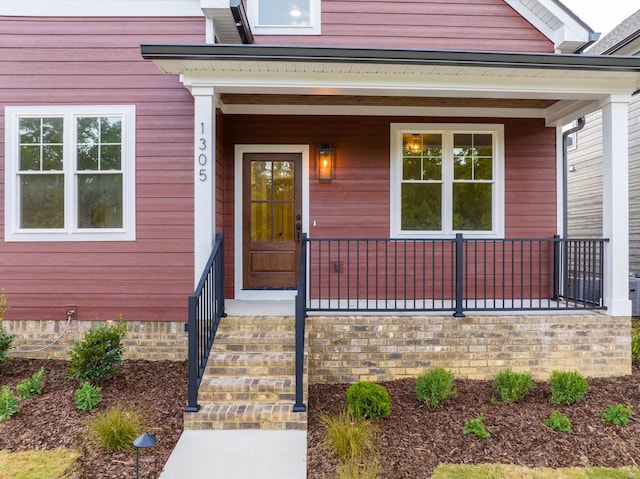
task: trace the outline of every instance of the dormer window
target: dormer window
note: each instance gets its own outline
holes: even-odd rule
[[[248,13],[252,30],[256,35],[266,34],[287,35],[320,35],[320,24],[321,0],[247,0]]]

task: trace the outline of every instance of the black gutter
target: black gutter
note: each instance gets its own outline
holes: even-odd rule
[[[568,150],[567,139],[571,134],[576,133],[584,128],[586,121],[584,116],[577,119],[578,125],[564,132],[562,137],[563,143],[563,234],[562,239],[567,239],[568,235]]]
[[[602,55],[613,55],[617,51],[630,44],[639,38],[640,38],[640,29],[639,29],[633,33],[611,47],[602,52]]]
[[[461,66],[505,68],[546,69],[599,71],[640,72],[640,57],[628,56],[593,56],[581,54],[520,53],[489,51],[421,50],[350,48],[269,46],[257,45],[234,45],[222,44],[210,45],[142,44],[141,51],[143,58],[154,60],[213,60],[311,62],[382,64]]]
[[[230,10],[234,19],[237,29],[243,44],[249,44],[253,43],[253,36],[242,0],[230,0]]]

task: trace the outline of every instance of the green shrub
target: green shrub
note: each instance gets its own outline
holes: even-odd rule
[[[588,381],[578,371],[558,371],[556,370],[551,372],[551,394],[550,403],[556,405],[571,405],[578,402],[583,399],[588,389]]]
[[[430,407],[435,408],[443,401],[449,397],[455,395],[457,391],[454,386],[455,377],[453,373],[443,368],[436,368],[419,376],[416,381],[416,394],[419,401],[426,404]]]
[[[359,460],[367,456],[375,454],[374,441],[375,428],[371,422],[367,420],[358,419],[348,412],[344,412],[336,417],[324,416],[320,418],[325,428],[323,443],[326,450],[335,455],[342,461],[353,460]]]
[[[357,418],[362,419],[371,419],[388,417],[390,413],[390,406],[391,402],[387,390],[382,386],[373,382],[359,381],[348,388],[346,395],[346,399],[348,411]]]
[[[614,425],[623,426],[623,427],[628,425],[630,417],[632,416],[632,408],[629,406],[625,406],[621,404],[615,405],[610,405],[607,409],[601,416],[602,419]]]
[[[117,325],[101,325],[86,332],[82,341],[75,341],[73,349],[69,351],[70,359],[68,368],[70,376],[77,379],[94,383],[100,382],[116,373],[116,365],[121,363],[123,349],[122,340],[126,333],[126,326],[120,317]]]
[[[499,395],[501,404],[509,404],[517,402],[525,398],[526,396],[534,386],[531,373],[518,373],[508,368],[498,373],[493,382],[493,386]]]
[[[11,309],[4,294],[4,288],[0,293],[0,362],[6,361],[6,353],[12,346],[14,335],[9,334],[4,328],[3,323],[4,316],[5,312]]]
[[[464,425],[462,429],[462,434],[465,435],[471,433],[475,435],[479,438],[484,439],[489,438],[491,435],[487,430],[484,422],[485,416],[479,414],[476,418],[467,420]]]
[[[133,440],[141,434],[144,428],[144,422],[141,414],[136,411],[123,409],[116,407],[96,416],[96,417],[91,423],[91,428],[97,436],[102,446],[114,452],[133,449]]]
[[[17,385],[16,389],[22,399],[28,399],[34,396],[41,394],[43,389],[43,382],[45,369],[42,366],[37,372],[33,374],[31,378],[24,380]]]
[[[552,411],[548,419],[544,419],[544,423],[551,428],[556,431],[563,432],[568,434],[572,434],[572,424],[570,420],[567,416],[563,415],[558,411]]]
[[[81,410],[88,411],[93,409],[101,402],[101,388],[96,386],[91,385],[88,381],[85,381],[80,388],[75,390],[75,403],[77,408]]]
[[[6,386],[2,386],[0,397],[0,421],[7,419],[11,417],[17,413],[19,409],[19,399],[13,392],[10,388]]]
[[[635,328],[632,330],[631,349],[632,353],[632,357],[634,361],[640,361],[640,329]]]

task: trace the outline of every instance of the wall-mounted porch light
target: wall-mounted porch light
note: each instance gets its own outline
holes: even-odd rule
[[[319,150],[318,161],[318,178],[319,182],[323,182],[328,183],[332,181],[333,172],[335,159],[334,156],[334,151],[330,148],[328,144],[322,144]]]

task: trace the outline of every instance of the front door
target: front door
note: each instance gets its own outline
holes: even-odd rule
[[[244,153],[243,158],[243,289],[294,289],[297,285],[302,227],[301,189],[302,185],[302,155],[298,153]]]

